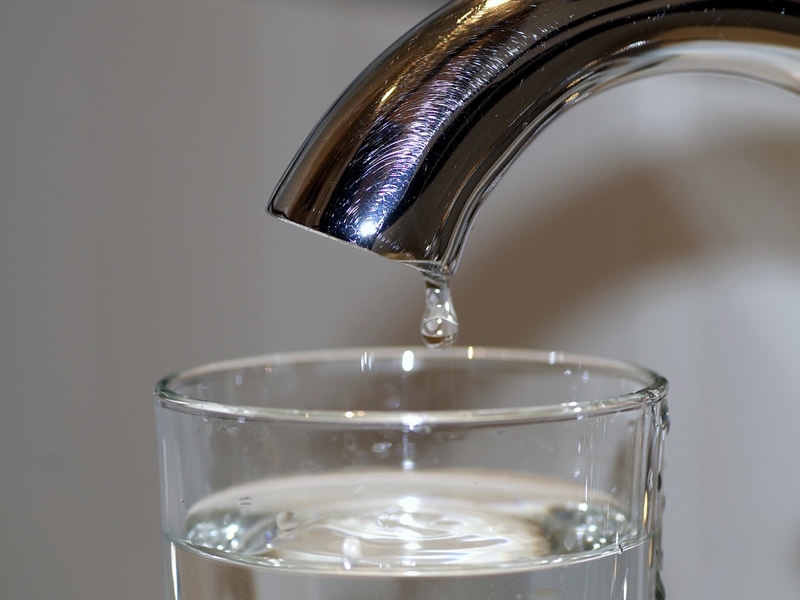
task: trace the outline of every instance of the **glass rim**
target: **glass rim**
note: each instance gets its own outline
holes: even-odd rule
[[[154,392],[159,406],[175,411],[223,419],[345,426],[351,428],[386,426],[413,430],[426,425],[462,425],[471,426],[575,420],[634,410],[660,401],[666,397],[668,389],[667,379],[649,369],[619,360],[555,351],[471,346],[462,346],[440,349],[412,346],[381,347],[345,348],[268,354],[216,362],[173,372],[157,382]],[[428,361],[511,361],[543,366],[563,366],[620,376],[643,382],[642,387],[632,392],[579,402],[573,401],[539,406],[471,409],[440,409],[427,411],[375,410],[364,411],[314,409],[233,405],[195,398],[174,391],[175,383],[185,379],[258,367],[303,365],[352,361],[367,357],[371,360],[400,360],[403,354],[410,351]]]

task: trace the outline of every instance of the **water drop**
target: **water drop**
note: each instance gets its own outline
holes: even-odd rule
[[[375,454],[382,455],[386,455],[390,451],[392,444],[391,442],[378,442],[373,444],[372,449]]]
[[[421,322],[420,330],[423,341],[430,348],[445,348],[451,346],[458,334],[458,323],[451,297],[446,281],[426,278],[425,301],[425,306]]]
[[[562,543],[564,548],[569,552],[571,552],[578,542],[577,537],[577,533],[574,531],[566,531]]]
[[[276,524],[278,528],[282,531],[290,531],[294,529],[298,526],[298,522],[294,515],[291,511],[282,511],[277,515],[276,520]]]
[[[423,435],[427,435],[431,433],[433,429],[430,425],[424,424],[420,424],[411,427],[410,430],[415,433]]]
[[[346,537],[342,544],[342,563],[345,569],[350,570],[359,562],[362,556],[362,550],[361,541],[354,537]]]
[[[671,421],[670,417],[669,408],[666,399],[662,401],[660,414],[661,420],[660,424],[664,432],[667,433],[669,432]]]

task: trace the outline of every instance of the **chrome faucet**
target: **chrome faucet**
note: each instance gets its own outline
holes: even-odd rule
[[[465,238],[479,206],[511,162],[534,136],[563,110],[598,91],[644,76],[675,72],[703,71],[745,76],[800,93],[800,0],[767,0],[457,0],[440,9],[389,48],[343,94],[309,136],[277,188],[267,211],[275,216],[410,265],[439,280],[454,273]]]

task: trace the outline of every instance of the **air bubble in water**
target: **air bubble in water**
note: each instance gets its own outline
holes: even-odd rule
[[[345,569],[349,570],[359,563],[362,556],[362,549],[361,542],[358,538],[352,537],[346,537],[342,543],[342,563]]]
[[[425,305],[420,328],[422,338],[428,348],[445,348],[451,346],[457,336],[459,327],[458,322],[447,283],[443,280],[426,279],[425,300]]]
[[[375,454],[381,455],[385,455],[391,449],[392,443],[390,442],[378,442],[372,445],[372,449]]]
[[[276,524],[278,528],[282,531],[290,531],[298,526],[298,523],[294,515],[291,511],[282,511],[277,515],[276,520]]]

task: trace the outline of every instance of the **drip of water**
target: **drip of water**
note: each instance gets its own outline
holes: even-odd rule
[[[421,322],[420,330],[423,341],[427,347],[439,349],[451,346],[457,337],[459,327],[449,288],[446,281],[426,278],[425,301],[425,306]]]

